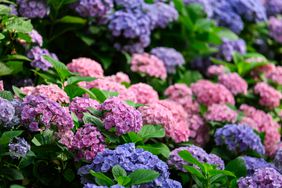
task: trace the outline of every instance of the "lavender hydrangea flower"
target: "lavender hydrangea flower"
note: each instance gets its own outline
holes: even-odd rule
[[[70,104],[69,108],[72,113],[73,111],[80,121],[83,118],[83,114],[85,111],[86,113],[88,108],[97,108],[99,104],[96,100],[89,98],[75,97]]]
[[[259,187],[263,188],[277,188],[282,187],[282,175],[277,171],[273,168],[265,167],[267,168],[262,168],[256,169],[253,175],[251,176],[243,177],[238,180],[238,187],[241,188]]]
[[[86,17],[102,17],[111,12],[113,8],[113,0],[80,0],[75,4],[74,8],[77,13],[81,16]]]
[[[121,6],[127,9],[140,8],[143,4],[144,6],[144,0],[129,0],[131,1],[125,0],[114,0],[114,2],[117,6]]]
[[[269,20],[269,24],[268,22],[269,28],[269,33],[272,38],[276,41],[280,43],[282,43],[282,20],[281,18],[271,17]]]
[[[275,157],[273,161],[274,164],[277,170],[281,173],[282,173],[282,149],[280,149],[276,152]]]
[[[213,7],[211,5],[210,0],[183,0],[184,3],[189,5],[190,4],[200,4],[204,9],[204,10],[208,17],[211,17],[213,14]]]
[[[18,100],[19,99],[15,99],[11,101],[11,103],[13,106],[15,110],[14,116],[13,117],[11,121],[7,122],[4,126],[4,127],[9,128],[11,128],[15,126],[20,124],[21,119],[21,115],[23,104],[22,106],[22,101]]]
[[[263,159],[262,158],[258,158],[246,156],[243,156],[242,158],[244,161],[246,166],[247,172],[248,175],[252,175],[255,171],[256,169],[268,167],[274,168],[274,165],[270,163],[269,163]]]
[[[58,131],[62,131],[63,132],[67,130],[70,130],[74,125],[72,119],[70,115],[66,110],[66,109],[62,107],[57,102],[53,101],[42,95],[30,95],[26,97],[25,97],[23,102],[23,106],[21,118],[22,122],[27,125],[31,131],[37,131],[51,128],[52,125],[56,126]]]
[[[16,158],[25,157],[29,150],[30,150],[30,146],[24,138],[15,138],[15,140],[11,141],[9,144],[9,153],[11,157]]]
[[[43,18],[49,14],[49,8],[47,4],[47,1],[43,0],[17,0],[17,2],[19,6],[19,14],[22,16],[29,18]]]
[[[7,100],[0,97],[0,125],[3,125],[4,126],[12,120],[15,114],[15,109],[13,105],[12,105],[10,101]]]
[[[156,56],[163,61],[166,67],[168,73],[174,73],[177,66],[179,66],[185,63],[184,57],[178,52],[175,49],[171,48],[162,47],[158,47],[151,50],[151,54],[155,55]]]
[[[185,150],[189,152],[195,158],[201,162],[206,163],[208,163],[217,166],[218,169],[224,169],[224,163],[222,159],[216,155],[212,154],[209,154],[201,148],[193,145],[186,147],[181,147],[173,150],[170,155],[169,158],[168,163],[170,166],[174,166],[177,169],[181,171],[186,172],[186,171],[183,166],[188,164],[179,156],[178,152]]]
[[[217,146],[221,146],[224,145],[228,148],[227,149],[235,153],[241,153],[250,150],[252,150],[260,154],[264,154],[265,150],[263,145],[258,135],[256,135],[252,128],[248,127],[248,126],[232,124],[228,124],[223,127],[216,130],[215,135],[215,142]]]
[[[33,29],[29,34],[32,40],[32,42],[40,46],[40,48],[43,44],[43,39],[41,35],[35,30]]]
[[[89,175],[89,170],[92,170],[96,172],[100,172],[105,173],[110,171],[113,166],[118,165],[125,169],[126,172],[130,173],[138,169],[148,169],[157,171],[160,174],[159,177],[152,182],[144,185],[144,186],[149,187],[156,187],[177,188],[182,186],[176,182],[169,179],[169,173],[167,164],[159,159],[158,157],[142,149],[135,148],[135,144],[131,143],[117,146],[115,150],[111,150],[107,149],[97,154],[92,163],[92,164],[81,167],[78,171],[78,173],[81,177],[81,181],[83,184],[92,182],[87,178],[88,173]],[[178,186],[173,187],[177,184]]]
[[[280,0],[268,0],[265,2],[265,6],[267,14],[270,18],[270,16],[275,16],[282,13],[282,1]]]
[[[112,127],[116,128],[116,133],[117,135],[121,135],[131,131],[136,132],[140,130],[143,125],[142,121],[142,117],[141,113],[137,110],[130,106],[125,104],[123,101],[116,97],[112,97],[114,98],[107,99],[103,104],[102,103],[99,109],[105,111],[105,113],[103,119],[104,125],[106,129],[111,129]]]
[[[52,53],[50,53],[47,49],[43,49],[37,46],[35,47],[33,47],[27,54],[28,58],[30,58],[32,60],[31,65],[32,66],[36,68],[39,68],[45,71],[52,67],[51,63],[44,59],[43,55],[47,55],[50,56],[55,59],[58,59],[56,55]]]
[[[236,52],[241,54],[245,54],[246,52],[246,44],[244,40],[243,39],[233,40],[223,39],[223,43],[219,46],[218,55],[220,57],[227,61],[231,61],[233,58],[233,54]]]

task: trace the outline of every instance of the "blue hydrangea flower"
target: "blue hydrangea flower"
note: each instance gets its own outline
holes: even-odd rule
[[[114,3],[118,6],[119,6],[123,7],[127,9],[140,8],[143,4],[144,6],[144,0],[129,0],[131,1],[127,0],[114,0]]]
[[[113,0],[80,0],[75,4],[74,8],[75,10],[80,16],[85,17],[102,17],[109,13],[113,10]]]
[[[268,167],[272,167],[273,169],[274,165],[270,163],[269,163],[263,159],[262,158],[258,158],[246,156],[243,156],[242,158],[244,161],[247,169],[247,173],[248,175],[252,175],[256,169]]]
[[[19,8],[19,14],[24,17],[31,18],[43,18],[49,14],[49,8],[47,4],[47,1],[43,0],[17,0],[17,1]]]
[[[246,44],[244,40],[243,39],[233,40],[223,39],[223,43],[219,46],[218,53],[219,58],[222,58],[227,61],[231,61],[233,58],[233,54],[236,52],[241,54],[245,54],[246,52]]]
[[[282,173],[282,149],[280,149],[276,152],[275,157],[273,161],[274,164],[277,170],[281,173]]]
[[[24,138],[15,138],[15,140],[10,142],[9,145],[9,152],[10,156],[14,158],[18,158],[26,156],[26,155],[30,149],[30,146]]]
[[[13,105],[12,105],[10,101],[7,100],[0,97],[0,125],[3,125],[4,126],[12,120],[15,114],[15,109]]]
[[[223,127],[216,130],[214,137],[215,137],[215,142],[217,146],[223,146],[223,145],[227,147],[227,149],[237,154],[240,153],[250,150],[252,150],[260,154],[264,154],[265,153],[265,149],[258,135],[256,135],[252,128],[243,125],[229,124],[228,124]]]
[[[185,4],[200,4],[204,9],[204,10],[208,17],[211,17],[213,14],[213,7],[211,5],[210,0],[183,0]]]
[[[270,16],[275,16],[282,13],[282,1],[280,0],[268,0],[265,2],[265,6],[267,14],[270,18]]]

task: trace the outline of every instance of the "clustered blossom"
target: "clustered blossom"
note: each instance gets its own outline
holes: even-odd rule
[[[219,76],[227,72],[226,71],[225,69],[227,69],[222,65],[213,65],[209,66],[209,67],[207,71],[208,76]]]
[[[281,18],[271,17],[268,22],[269,27],[269,31],[271,38],[272,36],[274,40],[280,43],[282,43],[282,20]]]
[[[13,118],[15,114],[15,109],[13,105],[12,105],[10,101],[7,100],[0,97],[0,125],[5,125],[10,122]]]
[[[151,54],[154,55],[163,61],[164,64],[168,73],[174,73],[176,69],[176,67],[180,66],[185,63],[184,57],[183,57],[181,53],[177,52],[175,49],[171,48],[161,47],[156,47],[158,48],[154,48],[151,50]]]
[[[246,81],[236,73],[231,73],[227,74],[223,74],[219,76],[218,81],[218,82],[226,87],[233,95],[242,94],[247,94],[248,85]]]
[[[142,83],[136,83],[138,84],[134,84],[129,87],[128,90],[131,91],[135,94],[136,98],[136,102],[142,104],[150,104],[150,103],[158,101],[159,97],[158,94],[150,85]]]
[[[28,126],[31,131],[38,131],[51,128],[52,124],[53,125],[57,127],[58,131],[63,131],[63,132],[70,129],[74,127],[72,119],[70,115],[66,110],[66,109],[62,107],[57,103],[46,97],[41,95],[30,95],[26,97],[25,97],[23,102],[23,106],[21,118],[22,122]]]
[[[277,171],[273,168],[267,167],[263,168],[256,169],[253,175],[245,177],[240,178],[237,183],[239,188],[261,187],[282,187],[282,175]]]
[[[121,135],[131,131],[136,132],[140,130],[143,125],[141,113],[132,107],[124,103],[123,101],[116,97],[115,97],[107,99],[103,104],[100,105],[99,109],[105,112],[104,113],[102,120],[103,118],[104,125],[106,129],[110,129],[114,127],[117,135]]]
[[[115,150],[106,149],[102,152],[99,152],[93,160],[92,164],[81,167],[78,171],[78,173],[81,177],[81,182],[85,184],[88,183],[92,183],[87,177],[90,170],[94,170],[96,172],[100,172],[105,173],[111,171],[112,167],[116,165],[120,165],[128,173],[132,172],[139,169],[148,169],[157,171],[161,175],[152,182],[146,184],[143,186],[154,187],[181,188],[181,183],[169,179],[169,173],[167,164],[154,155],[149,152],[142,149],[135,148],[135,144],[131,143],[117,146]]]
[[[11,141],[10,142],[8,146],[9,146],[9,155],[14,158],[18,158],[25,157],[27,153],[28,153],[30,149],[30,145],[28,143],[24,138],[19,138],[17,137]]]
[[[222,128],[217,129],[214,136],[215,136],[215,141],[216,145],[221,146],[226,146],[228,150],[229,150],[235,153],[241,153],[250,150],[252,150],[260,154],[264,154],[265,150],[258,135],[256,135],[252,128],[242,125],[231,124],[227,124]]]
[[[29,34],[31,38],[32,42],[40,46],[40,48],[43,44],[43,39],[41,35],[35,30],[33,29]]]
[[[278,0],[266,0],[265,2],[265,6],[267,13],[268,16],[275,16],[282,13],[282,1]]]
[[[190,139],[192,139],[195,144],[203,146],[205,144],[209,141],[209,129],[207,125],[206,125],[204,121],[201,117],[201,116],[197,114],[193,114],[188,116],[188,126],[190,130]]]
[[[20,124],[21,119],[22,107],[23,107],[22,105],[22,101],[17,99],[15,99],[11,101],[10,102],[14,108],[15,110],[14,116],[13,117],[11,121],[7,122],[6,123],[5,125],[4,123],[4,127],[9,128],[13,128],[15,126]]]
[[[0,80],[0,91],[4,91],[4,84],[2,80]]]
[[[21,90],[24,94],[29,95],[43,95],[54,101],[58,102],[59,103],[70,103],[68,95],[65,93],[66,92],[57,86],[59,85],[54,84],[50,84],[48,85],[39,85],[35,87],[29,86],[21,88]]]
[[[248,175],[252,175],[256,169],[268,167],[274,167],[274,165],[270,163],[269,163],[262,158],[258,158],[246,156],[242,156],[244,157],[240,157],[244,160],[246,166],[247,172]]]
[[[129,76],[126,74],[122,72],[118,72],[114,75],[104,77],[104,79],[114,82],[121,83],[129,83],[131,82]]]
[[[182,159],[179,155],[179,152],[182,151],[188,151],[192,156],[198,160],[203,163],[208,163],[214,165],[219,169],[223,170],[224,168],[224,164],[223,160],[219,157],[213,154],[210,154],[206,153],[206,151],[199,147],[192,145],[190,146],[177,148],[172,151],[171,152],[168,160],[168,164],[171,166],[173,166],[177,169],[181,171],[186,172],[185,168],[184,170],[184,165],[188,165],[188,163]]]
[[[198,102],[204,104],[208,106],[214,104],[220,104],[229,103],[233,105],[235,104],[235,101],[233,96],[231,92],[224,86],[220,84],[216,84],[211,82],[207,80],[199,80],[199,81],[191,85],[191,88],[194,95],[195,95]]]
[[[281,66],[277,66],[276,68],[275,66],[275,69],[267,74],[266,75],[267,78],[271,80],[271,81],[276,83],[280,85],[282,85],[282,68]]]
[[[273,162],[275,166],[276,169],[281,173],[282,173],[282,149],[281,149],[277,150],[277,151],[274,158]]]
[[[51,53],[46,49],[43,49],[37,46],[35,47],[33,47],[27,54],[28,58],[30,58],[32,60],[31,65],[32,66],[36,68],[42,69],[42,70],[46,71],[53,66],[52,65],[52,64],[46,60],[45,60],[43,56],[45,55],[50,56],[55,59],[57,59],[57,56],[55,54]]]
[[[103,151],[105,148],[104,142],[104,138],[94,125],[89,124],[85,124],[84,126],[78,129],[73,138],[71,150],[75,150],[76,152],[76,158],[79,159],[85,159],[89,161],[94,159],[94,158],[98,153]]]
[[[96,100],[89,98],[75,97],[70,104],[69,109],[71,112],[75,113],[75,114],[78,118],[80,121],[83,117],[83,113],[88,111],[86,110],[89,108],[98,108],[99,104]]]
[[[80,0],[75,4],[74,8],[75,10],[80,16],[85,17],[102,17],[111,12],[113,8],[113,0]]]
[[[259,95],[260,99],[259,100],[259,104],[266,107],[271,108],[271,109],[279,106],[280,105],[280,101],[282,97],[282,94],[266,83],[262,82],[258,83],[257,83],[254,88],[254,93],[258,95]]]
[[[204,116],[205,120],[207,121],[224,122],[228,122],[235,123],[237,119],[238,114],[237,113],[237,112],[227,106],[228,105],[222,104],[214,104],[210,106],[209,106],[207,111]]]
[[[73,59],[72,62],[67,65],[68,69],[72,72],[79,73],[80,76],[87,76],[91,77],[100,78],[104,76],[104,72],[101,65],[97,62],[89,58],[80,57],[82,58]]]
[[[207,16],[210,17],[213,15],[213,7],[211,5],[210,0],[183,0],[184,3],[189,5],[190,4],[199,4],[203,7],[205,12],[206,12]]]
[[[20,15],[29,18],[43,18],[49,14],[49,8],[46,1],[44,0],[17,0],[17,4],[19,5],[19,10],[18,10]]]
[[[193,100],[193,96],[192,91],[187,85],[183,84],[173,84],[175,85],[171,85],[165,90],[165,94],[168,98],[168,99],[173,101],[181,105],[185,109],[188,114],[198,113],[199,111],[199,104],[195,101]]]
[[[223,39],[223,44],[220,45],[218,51],[218,55],[221,59],[222,58],[227,61],[231,61],[233,59],[233,55],[236,53],[245,54],[246,52],[246,45],[245,41],[241,39],[235,40],[233,40]]]

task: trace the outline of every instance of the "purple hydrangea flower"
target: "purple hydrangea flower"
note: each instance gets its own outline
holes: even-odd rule
[[[67,110],[54,101],[53,101],[42,95],[30,95],[26,97],[25,96],[23,103],[23,107],[21,117],[22,122],[27,125],[31,131],[38,131],[43,129],[48,129],[53,125],[57,127],[58,131],[63,131],[70,130],[74,125],[71,117]]]
[[[35,30],[33,29],[29,34],[32,40],[32,42],[40,46],[40,48],[43,44],[43,39],[41,35]]]
[[[11,102],[7,100],[0,97],[0,125],[4,125],[4,126],[12,120],[15,114],[15,109],[13,105],[12,106]]]
[[[246,44],[244,40],[243,39],[233,40],[223,39],[223,43],[219,46],[218,52],[218,56],[221,58],[222,58],[227,61],[231,61],[233,58],[233,54],[236,52],[241,54],[245,54],[246,52]]]
[[[216,155],[212,154],[209,154],[201,148],[197,146],[191,145],[192,146],[185,147],[181,147],[173,150],[170,155],[169,158],[168,163],[170,166],[174,166],[177,169],[181,171],[186,172],[186,171],[183,166],[188,164],[177,154],[181,151],[185,150],[189,152],[194,157],[198,160],[203,163],[208,163],[217,166],[218,169],[224,169],[224,163],[222,159]]]
[[[4,127],[11,128],[15,126],[20,124],[21,119],[21,115],[23,104],[22,106],[22,101],[18,100],[19,99],[15,99],[11,101],[11,103],[13,106],[15,110],[14,116],[13,117],[11,121],[7,122],[4,126]]]
[[[116,97],[112,97],[114,98],[107,99],[102,105],[101,103],[100,110],[101,110],[105,111],[103,119],[104,125],[106,129],[110,129],[114,127],[116,129],[116,133],[117,135],[121,135],[131,131],[136,132],[140,130],[143,125],[142,120],[142,116],[140,112],[132,107],[124,103],[123,101]]]
[[[213,7],[211,5],[210,0],[183,0],[185,4],[199,4],[203,7],[205,12],[206,12],[207,16],[210,17],[213,15]]]
[[[121,6],[127,9],[140,8],[143,4],[144,6],[144,0],[129,0],[131,1],[125,0],[114,0],[114,3],[119,6]]]
[[[281,18],[271,17],[269,20],[269,24],[268,22],[269,28],[269,33],[272,38],[277,42],[282,43],[282,20]]]
[[[270,16],[275,16],[282,13],[282,1],[280,0],[268,0],[265,2],[265,6],[267,14],[270,18]]]
[[[46,71],[51,67],[52,67],[51,63],[44,59],[43,55],[47,55],[50,56],[55,59],[58,59],[56,55],[52,53],[50,53],[47,49],[43,49],[37,46],[35,47],[33,47],[27,54],[28,58],[30,58],[32,60],[31,65],[32,66],[36,68],[39,68],[45,71]]]
[[[49,8],[47,4],[47,1],[43,0],[17,0],[17,1],[19,8],[19,14],[22,16],[29,18],[43,18],[49,14]]]
[[[262,168],[256,169],[253,175],[251,176],[243,177],[238,180],[238,187],[241,188],[249,188],[253,187],[264,188],[278,188],[282,187],[282,175],[277,171],[273,168],[265,167],[267,168]]]
[[[83,118],[83,114],[85,111],[86,113],[88,108],[97,108],[99,104],[96,100],[88,98],[87,98],[78,97],[74,98],[70,104],[69,108],[71,112],[74,112],[78,118],[79,119],[81,120]]]
[[[158,48],[153,48],[150,53],[156,56],[163,61],[166,67],[168,73],[174,73],[177,66],[179,66],[185,63],[184,57],[183,57],[181,53],[177,52],[175,49],[171,48],[161,47],[156,47]]]
[[[30,146],[24,138],[15,138],[14,140],[9,143],[9,153],[11,157],[16,158],[25,157],[29,150],[30,150]]]
[[[281,173],[282,173],[282,149],[280,149],[276,152],[275,157],[273,161],[274,164],[277,170]]]
[[[232,124],[228,124],[223,127],[216,130],[215,135],[215,141],[216,145],[220,146],[224,145],[228,148],[227,149],[233,152],[238,153],[244,152],[250,150],[252,150],[260,154],[264,154],[265,150],[263,145],[258,135],[256,135],[252,128],[248,127],[248,126]]]
[[[150,169],[159,172],[160,176],[151,183],[145,184],[149,187],[158,187],[175,188],[173,185],[181,185],[169,179],[169,173],[167,164],[159,159],[158,157],[154,155],[149,152],[142,149],[135,148],[135,144],[131,143],[117,146],[115,150],[111,150],[107,149],[97,154],[92,163],[92,164],[81,167],[78,171],[78,173],[81,177],[81,181],[83,184],[87,183],[91,183],[89,179],[87,179],[87,175],[89,174],[89,170],[92,170],[96,172],[100,172],[105,173],[111,171],[112,167],[116,165],[120,165],[126,172],[130,173],[138,169]],[[175,187],[179,188],[182,186],[177,186]]]
[[[274,168],[274,165],[265,161],[264,159],[260,158],[251,157],[247,156],[243,156],[242,158],[244,161],[247,169],[247,173],[248,175],[252,175],[256,169],[268,167],[270,167]]]
[[[108,188],[107,186],[99,186],[94,184],[88,183],[83,185],[85,186],[82,188]],[[109,188],[125,188],[123,187],[125,186],[123,186],[116,184],[118,185],[114,185]]]
[[[113,0],[80,0],[75,4],[74,8],[77,13],[81,16],[86,17],[102,17],[109,13],[113,10]]]

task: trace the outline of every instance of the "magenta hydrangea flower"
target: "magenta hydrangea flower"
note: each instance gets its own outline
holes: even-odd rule
[[[176,148],[172,151],[171,152],[168,160],[168,164],[171,166],[173,166],[177,169],[181,171],[186,172],[186,171],[183,166],[186,165],[192,165],[190,164],[189,164],[180,157],[178,153],[185,150],[187,151],[195,158],[199,161],[203,163],[208,163],[214,165],[219,169],[223,170],[224,168],[224,163],[222,159],[216,155],[212,154],[209,154],[201,148],[194,145],[190,145],[192,146]]]
[[[282,19],[274,17],[271,17],[269,20],[269,28],[270,36],[276,41],[280,43],[282,43]]]
[[[114,75],[104,77],[104,79],[114,82],[121,83],[129,83],[131,82],[129,76],[126,74],[122,72],[118,72]]]
[[[76,158],[79,159],[85,159],[89,161],[94,159],[94,157],[98,154],[96,153],[102,152],[105,148],[104,139],[103,135],[99,132],[95,126],[90,124],[85,124],[84,126],[78,129],[73,138],[71,150],[74,150],[76,153]]]
[[[154,77],[159,78],[163,80],[166,79],[167,75],[165,67],[163,61],[156,57],[156,56],[145,53],[141,54],[135,54],[132,56],[131,65],[131,69],[133,72],[137,72]]]
[[[83,117],[83,114],[85,111],[86,113],[88,108],[98,108],[99,104],[96,100],[89,98],[75,97],[70,104],[69,108],[71,112],[75,113],[79,120],[80,118],[80,121]]]
[[[81,76],[87,76],[91,77],[100,78],[104,76],[104,72],[101,65],[97,62],[89,58],[81,57],[82,58],[73,59],[72,62],[67,65],[68,69],[72,72],[80,73],[78,74]]]
[[[238,116],[237,112],[227,106],[228,105],[222,104],[214,104],[210,106],[209,106],[207,111],[204,116],[205,120],[208,121],[222,122],[235,123],[237,119],[237,115]]]
[[[279,106],[280,105],[280,101],[282,97],[282,94],[266,83],[262,82],[258,83],[257,83],[254,88],[254,93],[258,95],[259,95],[260,99],[259,100],[259,104],[263,106],[267,107],[271,109]]]
[[[171,85],[165,90],[165,94],[168,98],[168,99],[173,101],[181,105],[185,109],[188,114],[198,113],[199,111],[199,105],[195,100],[194,102],[193,97],[192,90],[185,84],[173,84],[175,85]]]
[[[149,85],[144,83],[136,83],[138,84],[134,84],[129,87],[128,90],[134,93],[136,97],[136,102],[142,104],[149,104],[158,101],[159,97],[157,92]]]
[[[188,119],[188,124],[190,131],[190,139],[192,139],[193,143],[198,144],[196,145],[204,146],[209,140],[209,128],[205,123],[203,119],[202,119],[200,115],[196,114],[191,114],[193,115],[189,115],[187,121]]]
[[[233,95],[242,94],[247,94],[248,85],[246,81],[236,73],[231,73],[227,74],[223,74],[219,76],[218,81],[218,82],[226,87]]]
[[[276,67],[275,68],[275,69],[266,75],[267,78],[276,83],[280,85],[282,85],[282,66],[278,66]]]
[[[226,71],[226,70],[224,66],[222,65],[213,65],[209,66],[209,67],[207,71],[208,76],[219,76],[227,72]]]
[[[132,107],[124,103],[123,101],[116,97],[112,97],[114,98],[107,99],[104,103],[100,105],[99,109],[103,111],[104,111],[103,120],[105,128],[108,129],[114,128],[117,130],[115,130],[117,135],[121,135],[131,131],[136,132],[140,130],[143,125],[141,113]]]
[[[235,101],[233,96],[231,92],[224,86],[220,84],[216,84],[211,82],[207,80],[199,80],[199,81],[191,85],[191,88],[194,95],[195,95],[198,102],[204,104],[208,106],[214,104],[220,104],[229,103],[233,105],[235,104]]]

